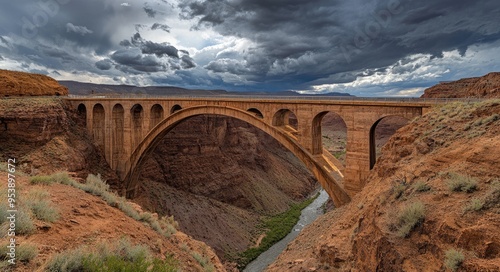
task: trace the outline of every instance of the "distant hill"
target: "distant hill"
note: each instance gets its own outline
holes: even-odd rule
[[[137,94],[160,95],[223,95],[228,93],[223,90],[196,90],[177,87],[165,86],[155,86],[139,87],[131,85],[121,85],[99,84],[87,83],[72,81],[59,81],[60,84],[68,88],[70,94],[79,95],[104,94],[114,94],[118,95],[123,94]]]
[[[493,72],[481,77],[466,78],[450,82],[443,82],[436,85],[425,90],[421,98],[465,98],[469,97],[474,98],[496,98],[500,97],[500,72]]]
[[[68,88],[70,94],[79,95],[104,94],[111,95],[135,94],[140,95],[140,94],[155,95],[190,95],[197,96],[195,95],[209,96],[232,95],[272,96],[341,96],[348,97],[353,95],[343,93],[334,93],[336,92],[318,95],[302,95],[298,93],[290,91],[274,92],[231,92],[223,90],[213,90],[191,89],[169,86],[151,86],[141,87],[130,85],[119,85],[101,84],[85,83],[73,81],[59,81],[60,84]]]

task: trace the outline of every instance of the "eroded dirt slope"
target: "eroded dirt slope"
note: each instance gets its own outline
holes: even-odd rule
[[[205,243],[197,241],[179,231],[168,238],[160,234],[144,224],[131,218],[117,208],[110,206],[100,198],[68,185],[57,184],[45,185],[29,185],[29,177],[18,175],[16,181],[18,190],[18,198],[23,200],[30,191],[42,191],[50,196],[51,205],[58,211],[59,219],[52,223],[35,220],[36,231],[29,235],[16,235],[17,245],[29,244],[37,247],[38,255],[28,262],[19,262],[14,270],[9,270],[10,266],[6,266],[7,271],[40,271],[53,256],[64,251],[74,249],[85,245],[91,248],[101,242],[106,241],[110,243],[126,238],[134,245],[144,245],[158,258],[163,259],[168,255],[172,255],[177,262],[179,268],[183,271],[207,271],[193,256],[196,252],[214,266],[216,271],[225,271],[217,256]],[[6,172],[0,171],[1,176],[7,176]]]
[[[500,167],[500,101],[496,100],[478,104],[452,104],[438,108],[401,129],[390,139],[369,179],[367,186],[347,205],[326,214],[305,229],[268,270],[273,271],[445,271],[445,252],[452,248],[462,251],[465,259],[457,271],[500,271],[500,265]],[[406,237],[401,237],[399,216],[402,210],[416,202],[424,204],[424,217]],[[468,193],[449,189],[449,182],[470,178],[477,182],[477,190]]]
[[[26,195],[30,190],[37,190],[49,195],[52,202],[59,212],[59,217],[53,224],[36,220],[36,231],[28,236],[20,235],[17,240],[18,245],[29,243],[34,244],[39,253],[32,261],[17,267],[15,271],[35,271],[56,253],[75,248],[86,244],[91,246],[103,240],[112,242],[126,237],[134,244],[141,244],[150,248],[155,255],[160,258],[166,254],[173,254],[183,271],[201,271],[205,270],[193,256],[196,252],[207,258],[208,264],[213,263],[218,271],[225,271],[214,251],[204,243],[195,240],[179,231],[169,239],[157,233],[150,227],[127,216],[117,208],[109,206],[101,199],[67,185],[55,184],[48,186],[32,185],[28,184],[29,176],[48,174],[67,170],[77,179],[86,178],[89,173],[103,175],[104,179],[118,187],[116,174],[109,168],[101,152],[95,147],[79,117],[73,112],[67,109],[60,98],[9,98],[0,100],[0,169],[1,182],[0,191],[4,192],[7,185],[6,161],[10,158],[16,159],[16,189],[18,193]],[[1,233],[2,237],[7,233],[2,225]],[[2,204],[7,202],[3,197]]]

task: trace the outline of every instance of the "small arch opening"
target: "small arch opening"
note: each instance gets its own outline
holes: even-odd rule
[[[158,104],[156,104],[151,107],[150,122],[150,128],[148,129],[152,129],[155,126],[162,120],[164,115],[164,111],[162,106]]]
[[[100,104],[95,104],[93,108],[93,120],[92,133],[94,140],[97,143],[95,144],[103,149],[101,150],[105,150],[105,112],[104,107]]]
[[[180,110],[182,110],[182,107],[179,105],[177,104],[173,106],[170,111],[170,114],[172,114]]]
[[[255,117],[262,119],[264,118],[264,117],[261,111],[255,108],[251,108],[246,111],[253,113]]]
[[[292,129],[291,130],[296,132],[298,129],[298,120],[296,116],[291,110],[287,109],[282,109],[278,111],[277,111],[273,117],[273,126],[282,127],[288,130]]]
[[[373,168],[378,158],[381,154],[381,150],[382,148],[396,131],[407,124],[409,121],[408,119],[400,116],[388,116],[380,119],[375,122],[372,126],[370,130],[370,170]]]
[[[313,120],[313,154],[323,154],[323,149],[325,149],[345,166],[345,162],[347,139],[347,125],[341,116],[334,112],[326,111],[318,114]]]
[[[84,126],[86,126],[87,122],[87,110],[85,105],[83,104],[79,104],[77,108],[77,124]]]
[[[138,145],[141,142],[143,133],[143,127],[144,111],[142,106],[138,104],[136,104],[131,108],[132,126],[132,143],[134,147]]]

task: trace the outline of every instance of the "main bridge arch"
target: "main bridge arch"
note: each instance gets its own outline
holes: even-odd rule
[[[125,164],[117,169],[121,179],[124,180],[128,197],[133,196],[137,190],[140,167],[143,161],[155,148],[167,133],[181,122],[192,117],[200,115],[219,115],[231,117],[244,121],[260,129],[275,139],[302,161],[306,167],[310,170],[330,196],[336,206],[340,206],[350,201],[350,198],[338,181],[329,173],[328,168],[323,160],[318,160],[285,132],[268,124],[251,112],[246,111],[236,108],[225,106],[214,106],[202,105],[181,109],[164,119],[151,130],[137,146],[128,159]]]

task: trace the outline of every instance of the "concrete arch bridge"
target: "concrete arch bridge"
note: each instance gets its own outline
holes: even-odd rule
[[[345,99],[309,97],[279,98],[263,97],[259,98],[242,96],[234,97],[139,97],[73,96],[66,99],[76,111],[85,116],[87,129],[97,145],[101,147],[109,164],[125,185],[128,196],[133,196],[138,186],[138,176],[142,161],[149,155],[164,136],[179,123],[194,116],[206,114],[228,116],[242,120],[262,130],[274,138],[299,158],[318,180],[323,188],[328,192],[337,207],[349,202],[351,197],[362,189],[376,160],[375,149],[374,130],[379,121],[388,116],[398,116],[410,120],[427,112],[437,102],[417,99]],[[346,160],[344,166],[322,146],[321,124],[322,118],[329,112],[334,112],[343,119],[347,127]],[[291,126],[289,116],[293,113],[296,117],[296,124]]]

